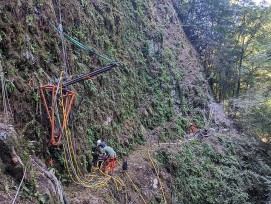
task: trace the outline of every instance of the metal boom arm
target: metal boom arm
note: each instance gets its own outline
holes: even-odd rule
[[[108,65],[92,72],[84,74],[70,80],[68,80],[64,82],[63,82],[62,86],[65,87],[72,85],[72,84],[86,80],[90,78],[98,75],[108,71],[117,66],[118,66],[118,63],[114,63],[109,65]]]

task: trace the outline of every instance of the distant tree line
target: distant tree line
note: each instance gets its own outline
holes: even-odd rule
[[[204,66],[205,72],[212,90],[216,99],[221,102],[231,97],[237,97],[243,92],[254,86],[255,82],[261,71],[270,71],[271,59],[271,16],[270,14],[271,8],[264,3],[257,5],[251,0],[173,0],[174,6],[183,25],[184,30],[191,42],[199,53]]]

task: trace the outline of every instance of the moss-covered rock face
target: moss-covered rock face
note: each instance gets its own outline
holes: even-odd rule
[[[11,125],[7,125],[3,123],[0,123],[0,150],[1,154],[0,159],[0,172],[2,173],[6,173],[13,176],[17,181],[19,180],[23,171],[22,167],[17,160],[15,161],[14,162],[15,157],[14,152],[14,147],[18,147],[18,136]],[[20,152],[20,149],[16,150]]]
[[[171,2],[163,0],[153,1],[142,1],[138,0],[126,1],[78,1],[74,0],[62,1],[60,6],[57,1],[31,0],[3,1],[0,6],[0,59],[3,66],[9,100],[14,117],[15,128],[21,135],[19,141],[26,161],[30,154],[34,154],[47,161],[53,156],[57,173],[64,181],[67,176],[64,169],[62,154],[49,147],[50,126],[40,94],[34,89],[40,85],[53,83],[53,79],[64,70],[68,77],[74,77],[106,65],[106,61],[82,50],[61,37],[54,27],[61,28],[73,38],[116,61],[120,62],[120,66],[111,71],[84,83],[74,85],[70,88],[78,93],[72,112],[72,120],[69,125],[74,137],[76,151],[79,156],[80,164],[86,168],[91,161],[91,157],[89,147],[98,139],[104,140],[117,150],[117,154],[122,156],[134,149],[136,144],[143,144],[148,138],[149,131],[159,127],[161,141],[178,139],[183,137],[188,124],[192,121],[199,126],[203,125],[203,117],[201,110],[206,107],[210,98],[208,93],[207,84],[201,72],[201,67],[196,57],[196,53],[185,36]]]
[[[195,107],[204,108],[209,99],[206,83],[200,72],[201,67],[196,58],[196,53],[186,38],[172,6],[170,2],[164,1],[123,1],[118,3],[111,1],[63,1],[60,6],[54,1],[26,1],[6,2],[0,5],[0,45],[1,59],[8,84],[8,91],[16,126],[24,132],[28,139],[35,142],[31,150],[48,157],[48,152],[39,149],[41,144],[46,148],[50,129],[48,124],[43,106],[37,93],[30,86],[51,83],[49,79],[60,75],[61,70],[66,70],[69,75],[75,76],[103,66],[106,62],[74,46],[69,41],[64,40],[64,50],[60,34],[54,30],[53,26],[59,27],[60,19],[65,32],[87,45],[121,63],[119,67],[90,81],[85,81],[83,85],[74,85],[72,89],[77,92],[76,106],[79,104],[80,98],[84,99],[80,106],[70,127],[74,127],[73,131],[77,140],[78,146],[87,153],[87,146],[98,138],[104,139],[111,145],[118,149],[120,154],[127,152],[127,148],[131,149],[134,145],[143,141],[148,131],[158,126],[165,126],[169,122],[174,121],[179,132],[174,136],[181,137],[186,127],[182,125],[184,120],[193,120],[200,125],[202,120],[193,115]],[[23,129],[27,123],[27,130]]]

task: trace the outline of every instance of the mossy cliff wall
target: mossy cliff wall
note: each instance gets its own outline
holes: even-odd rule
[[[59,76],[62,70],[66,69],[72,77],[100,67],[106,63],[72,45],[65,40],[67,60],[65,65],[63,58],[63,48],[60,34],[53,29],[53,25],[59,26],[60,17],[65,32],[87,45],[121,63],[119,67],[90,81],[85,82],[85,90],[82,84],[73,86],[78,95],[75,106],[79,103],[81,97],[85,98],[76,114],[71,127],[75,135],[77,148],[84,152],[82,159],[88,160],[89,147],[96,138],[101,138],[117,149],[119,156],[134,148],[135,144],[143,143],[149,131],[156,127],[162,127],[161,139],[177,139],[182,137],[189,121],[193,121],[200,125],[204,117],[201,110],[205,108],[210,98],[208,93],[207,84],[201,72],[201,67],[197,59],[196,53],[186,38],[171,2],[167,0],[145,1],[138,0],[108,1],[76,0],[62,1],[58,6],[58,1],[44,1],[40,0],[26,1],[16,1],[2,1],[0,7],[0,51],[1,61],[7,82],[7,89],[16,128],[21,133],[25,154],[34,154],[49,158],[51,153],[48,148],[50,129],[43,106],[36,92],[31,86],[39,86],[38,81],[43,84],[48,84],[48,77]],[[166,125],[170,122],[174,123],[170,126]]]

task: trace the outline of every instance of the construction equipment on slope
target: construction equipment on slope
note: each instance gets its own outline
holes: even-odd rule
[[[39,87],[40,91],[46,111],[51,125],[51,134],[50,143],[54,146],[56,146],[60,144],[61,140],[61,132],[65,131],[66,125],[63,120],[61,127],[60,127],[56,128],[55,119],[55,108],[54,106],[56,105],[59,94],[60,89],[59,85],[51,84],[50,85],[46,85],[42,86]],[[73,103],[75,99],[75,92],[72,91],[67,89],[67,87],[73,84],[87,80],[91,79],[93,77],[108,71],[117,66],[119,64],[117,63],[113,63],[111,64],[106,66],[92,72],[84,74],[70,80],[64,81],[61,85],[61,89],[63,89],[64,94],[62,95],[64,103],[60,105],[65,107],[63,111],[62,114],[63,115],[65,114],[67,118],[69,117]],[[46,99],[46,93],[51,95],[50,99]]]

